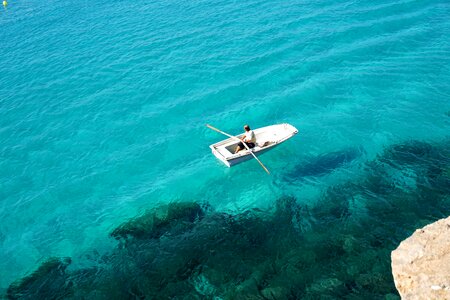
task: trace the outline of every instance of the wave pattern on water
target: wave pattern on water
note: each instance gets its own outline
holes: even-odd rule
[[[1,261],[0,289],[5,289],[15,280],[49,257],[72,257],[71,265],[87,261],[82,257],[93,249],[108,256],[112,250],[124,255],[106,235],[121,222],[147,209],[183,199],[200,199],[215,208],[204,219],[227,215],[241,220],[249,209],[268,210],[286,194],[294,198],[305,223],[294,225],[309,229],[309,236],[263,236],[276,241],[275,249],[264,248],[268,255],[267,260],[276,259],[276,249],[291,240],[309,239],[312,247],[302,246],[308,258],[295,267],[315,261],[318,267],[302,279],[297,295],[322,292],[337,296],[368,288],[364,293],[385,294],[393,291],[384,261],[379,270],[365,268],[362,282],[350,282],[346,276],[362,274],[363,270],[344,249],[336,250],[336,265],[343,266],[350,261],[359,267],[344,276],[312,278],[313,272],[328,273],[327,257],[321,257],[320,246],[333,233],[325,229],[329,222],[342,227],[345,243],[377,243],[362,236],[355,219],[371,228],[389,216],[389,208],[405,208],[404,218],[392,222],[399,226],[410,224],[390,241],[382,241],[367,253],[386,260],[386,251],[416,225],[438,217],[437,208],[448,215],[448,190],[430,191],[415,172],[416,165],[402,164],[406,168],[378,169],[382,156],[396,147],[418,147],[427,153],[427,145],[448,144],[450,83],[450,7],[446,1],[346,1],[337,3],[327,0],[313,1],[157,1],[117,2],[48,1],[11,2],[7,9],[0,11],[2,58],[0,65],[0,251],[6,259]],[[300,135],[261,157],[274,175],[268,178],[253,161],[227,170],[214,159],[207,146],[223,138],[203,127],[205,123],[212,123],[228,132],[238,133],[246,122],[256,127],[288,121],[299,129]],[[193,293],[232,295],[231,282],[238,287],[237,276],[227,283],[207,285],[212,274],[187,275],[179,284]],[[384,185],[373,187],[382,176],[376,172],[386,172],[403,200],[386,198]],[[366,192],[361,188],[335,188],[352,179],[373,181]],[[251,216],[262,228],[279,221],[268,211],[264,217]],[[369,193],[384,204],[383,211],[371,214],[371,200],[364,193]],[[51,260],[44,273],[67,266],[68,261]],[[431,159],[425,176],[432,181],[435,158]],[[377,284],[378,277],[381,289],[375,291],[367,287]],[[102,280],[110,280],[108,270],[103,270]],[[353,198],[344,201],[331,191]],[[281,269],[271,270],[263,270],[285,275]],[[421,216],[417,206],[430,214]],[[112,257],[111,266],[122,265]],[[410,218],[419,216],[421,221],[416,224]],[[346,217],[353,208],[357,216]],[[172,244],[173,255],[180,255]],[[411,146],[409,140],[421,141]]]

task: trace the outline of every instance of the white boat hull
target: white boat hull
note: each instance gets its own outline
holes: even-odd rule
[[[298,133],[298,131],[294,126],[284,123],[286,124],[280,124],[268,126],[256,129],[254,131],[256,138],[256,147],[250,150],[256,155],[267,151],[275,147]],[[249,150],[242,150],[235,154],[234,155],[234,150],[239,142],[239,141],[233,138],[229,138],[214,144],[210,145],[213,154],[228,167],[233,166],[237,164],[253,158]],[[242,137],[242,134],[237,136],[237,138]]]

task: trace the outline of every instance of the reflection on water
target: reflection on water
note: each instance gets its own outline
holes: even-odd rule
[[[437,146],[415,140],[390,147],[381,155],[366,164],[364,173],[358,180],[329,187],[314,206],[300,205],[293,197],[281,197],[268,211],[252,210],[233,215],[215,211],[206,204],[191,202],[174,203],[154,209],[119,226],[109,234],[118,240],[117,247],[104,256],[92,254],[86,257],[92,266],[83,268],[70,267],[70,258],[53,258],[44,263],[33,273],[13,283],[6,292],[9,299],[27,298],[120,299],[196,299],[200,298],[247,299],[333,299],[337,298],[356,299],[398,299],[390,270],[390,252],[416,228],[448,215],[450,211],[450,154],[447,140]],[[354,155],[330,153],[335,166],[350,161]],[[317,165],[330,159],[317,159]]]

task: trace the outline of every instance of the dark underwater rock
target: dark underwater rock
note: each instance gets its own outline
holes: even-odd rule
[[[211,299],[215,297],[225,299],[394,299],[397,294],[392,278],[389,259],[391,250],[417,227],[449,212],[450,204],[450,161],[446,145],[433,145],[420,142],[408,142],[390,147],[374,160],[365,164],[359,178],[332,186],[323,191],[316,203],[306,205],[294,197],[280,197],[269,210],[249,210],[234,214],[206,210],[196,203],[186,202],[170,204],[152,210],[117,227],[111,234],[114,238],[127,240],[100,259],[94,258],[96,267],[72,271],[61,276],[41,270],[48,277],[56,277],[56,286],[51,286],[52,294],[74,299]],[[343,166],[362,154],[357,149],[353,159],[350,152],[338,154],[335,158],[319,158],[309,171],[300,169],[299,174],[327,174],[330,166]],[[10,287],[11,295],[39,298],[39,286],[24,278],[24,283]],[[400,181],[404,175],[411,176],[412,184],[404,185]]]
[[[202,217],[204,213],[200,205],[194,202],[182,202],[178,203],[172,203],[148,212],[121,225],[111,232],[111,236],[117,239],[131,237],[139,239],[140,238],[158,238],[170,230],[177,229],[184,230],[190,226],[193,222]]]
[[[8,299],[61,299],[67,297],[72,294],[72,283],[66,279],[68,278],[66,273],[66,269],[71,262],[71,258],[50,258],[39,266],[37,270],[10,285],[7,290],[7,295]]]
[[[346,291],[346,290],[345,286],[343,282],[336,278],[322,278],[313,282],[307,289],[307,293],[311,295],[316,295],[319,297],[323,296],[328,294],[330,296],[335,295],[333,296],[344,295]]]
[[[401,300],[400,296],[390,293],[388,295],[387,293],[384,297],[384,300]]]
[[[107,299],[105,293],[97,289],[98,287],[98,279],[101,273],[101,269],[97,267],[92,267],[90,268],[85,268],[74,271],[68,274],[70,282],[73,282],[73,293],[71,298],[76,299]]]
[[[261,295],[263,296],[263,299],[277,300],[278,299],[288,299],[289,294],[289,290],[282,286],[269,286],[261,291]]]
[[[386,149],[382,156],[378,158],[381,162],[387,162],[395,166],[410,165],[422,165],[430,167],[435,167],[441,164],[446,159],[442,155],[446,152],[445,145],[433,145],[429,143],[415,140],[407,141],[406,142],[394,145]]]
[[[345,184],[337,185],[329,187],[321,196],[320,199],[320,205],[312,208],[312,211],[316,217],[319,217],[323,222],[330,221],[338,221],[350,216],[351,215],[351,211],[350,207],[354,201],[354,198],[357,194],[357,190],[354,184],[350,183]]]

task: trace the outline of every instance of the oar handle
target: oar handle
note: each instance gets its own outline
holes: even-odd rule
[[[240,139],[236,137],[222,131],[208,124],[206,124],[207,127],[215,131],[223,134],[229,137],[239,140]]]

